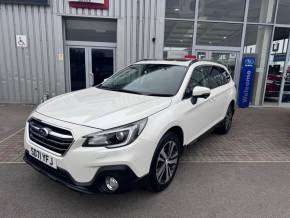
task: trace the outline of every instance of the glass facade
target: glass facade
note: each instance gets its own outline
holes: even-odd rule
[[[247,20],[248,22],[263,23],[273,23],[275,14],[276,5],[277,1],[275,0],[254,0],[250,1],[248,12],[248,16]]]
[[[290,24],[290,18],[289,14],[290,8],[290,1],[288,0],[279,0],[279,3],[277,15],[277,21],[275,21],[279,24]]]
[[[224,0],[220,1],[214,0],[202,0],[200,1],[199,2],[199,7],[198,18],[204,20],[211,20],[230,21],[243,21],[244,17],[245,0]]]
[[[180,56],[180,55],[184,56],[192,53],[192,42],[194,23],[189,21],[174,21],[170,20],[166,22],[165,27],[164,49],[164,53],[167,58],[175,58]]]
[[[289,42],[290,28],[275,27],[275,29],[273,41],[271,47],[269,62],[269,69],[266,82],[264,102],[270,104],[268,103],[277,104],[281,100],[283,103],[290,102],[290,77],[289,58],[287,58],[287,53],[289,46]]]
[[[251,56],[256,58],[256,69],[254,83],[252,93],[252,104],[257,105],[290,103],[290,48],[289,44],[290,26],[290,0],[225,0],[221,1],[213,0],[166,0],[166,6],[165,25],[164,48],[164,58],[181,58],[188,54],[196,54],[199,59],[207,59],[221,62],[228,66],[235,81],[238,87],[242,58],[246,56]]]
[[[167,0],[166,7],[166,17],[171,18],[169,17],[176,18],[186,18],[193,19],[195,15],[195,9],[196,1],[194,0]]]
[[[196,41],[197,45],[201,45],[220,46],[238,46],[238,48],[241,44],[242,30],[242,24],[230,23],[224,23],[204,22],[198,22],[197,35],[197,39]]]

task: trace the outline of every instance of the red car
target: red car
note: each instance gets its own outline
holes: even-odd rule
[[[268,76],[266,86],[265,98],[279,98],[280,88],[281,88],[282,76],[283,75],[282,72],[278,71],[279,72],[275,71],[275,67],[270,67]],[[290,67],[288,67],[288,68],[285,81],[283,95],[283,101],[290,101]]]

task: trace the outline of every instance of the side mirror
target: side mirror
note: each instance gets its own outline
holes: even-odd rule
[[[192,95],[192,103],[194,104],[196,103],[198,98],[203,98],[205,99],[209,97],[211,92],[212,91],[208,88],[200,86],[197,86],[193,88]]]

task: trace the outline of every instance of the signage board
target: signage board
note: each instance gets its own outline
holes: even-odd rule
[[[49,0],[0,0],[0,3],[13,4],[21,4],[32,5],[45,6],[49,6]]]
[[[70,7],[79,8],[98,9],[100,9],[105,10],[109,8],[109,0],[80,0],[76,1],[76,0],[74,1],[69,1],[69,3]]]
[[[282,62],[286,61],[286,54],[275,54],[273,58],[273,61],[276,62]]]
[[[27,43],[27,36],[25,35],[16,35],[16,46],[22,48],[26,48],[28,46]]]
[[[239,102],[238,100],[239,107],[244,108],[249,107],[249,106],[251,99],[251,94],[254,77],[255,71],[255,67],[256,61],[255,57],[244,57],[242,62],[241,77],[240,75]]]

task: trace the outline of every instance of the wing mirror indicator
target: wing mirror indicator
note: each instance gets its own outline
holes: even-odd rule
[[[195,86],[197,87],[194,87],[192,91],[192,95],[191,102],[194,104],[196,104],[198,98],[203,98],[205,99],[209,97],[211,92],[211,90],[209,88],[200,86]]]

